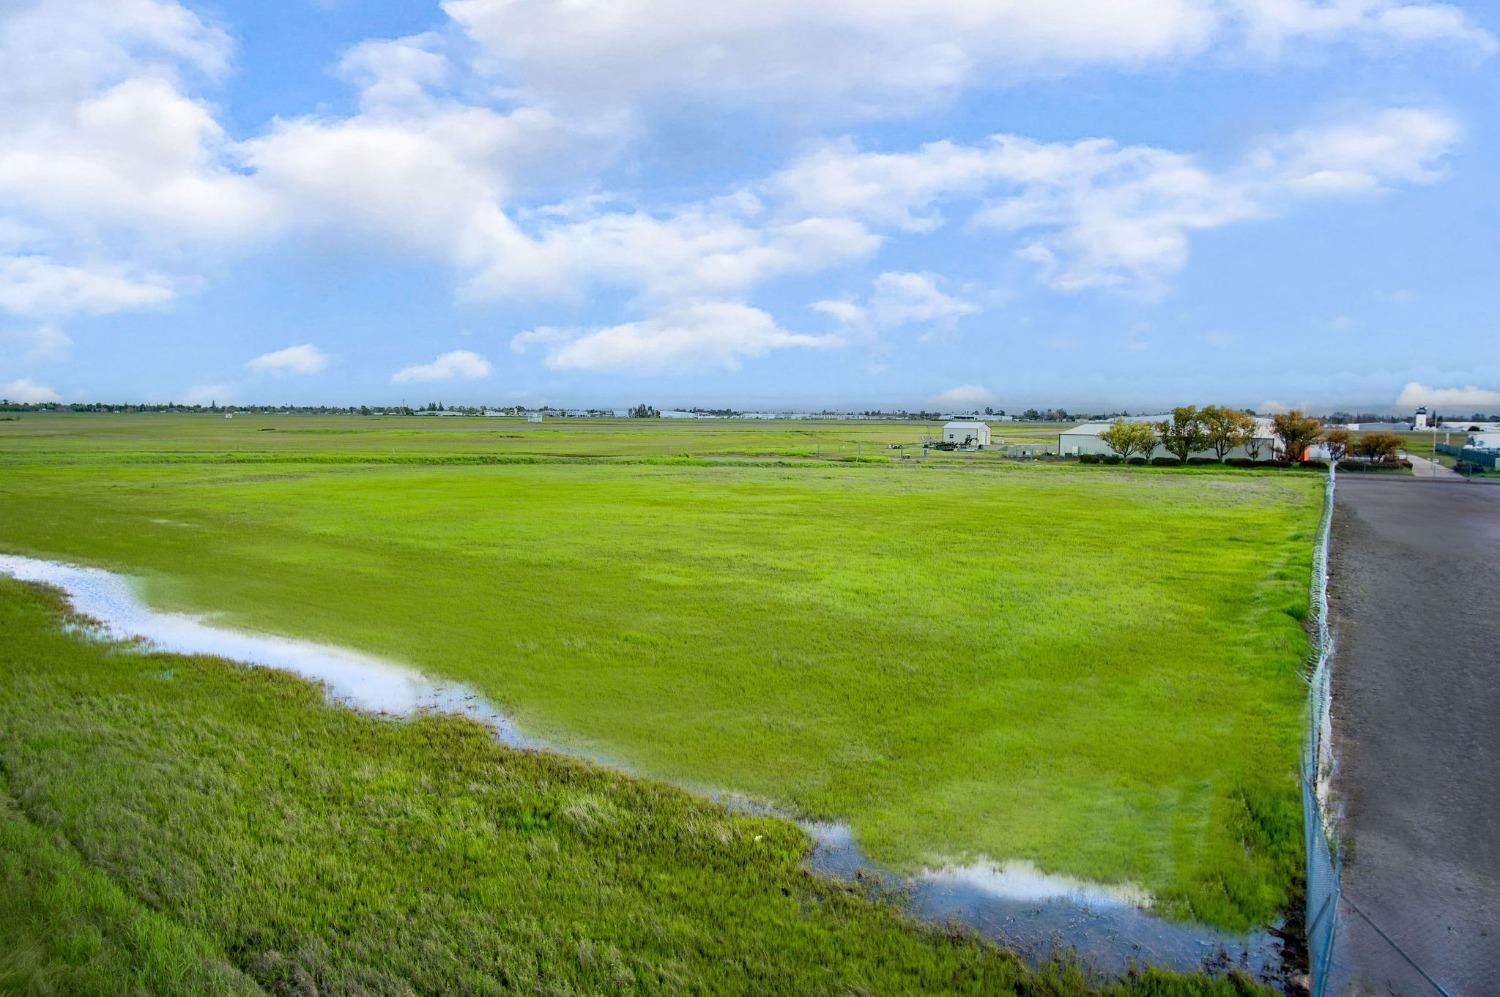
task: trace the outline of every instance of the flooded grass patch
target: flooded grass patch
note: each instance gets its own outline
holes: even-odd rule
[[[1088,988],[1080,968],[1057,963],[1029,970],[1014,956],[969,935],[917,929],[860,890],[822,880],[801,867],[809,841],[794,825],[773,818],[734,813],[670,787],[542,753],[508,750],[472,721],[431,715],[397,723],[331,706],[318,687],[290,675],[201,656],[109,654],[109,646],[62,631],[60,601],[46,592],[0,577],[0,902],[0,991],[71,993],[381,993],[520,992],[1077,993]],[[1254,989],[1244,978],[1185,977],[1151,971],[1099,988],[1106,993],[1239,994]]]

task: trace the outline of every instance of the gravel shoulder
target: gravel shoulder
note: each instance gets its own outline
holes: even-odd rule
[[[1330,597],[1335,635],[1333,722],[1339,768],[1335,786],[1343,812],[1347,853],[1344,881],[1345,908],[1335,952],[1335,992],[1432,993],[1420,975],[1357,913],[1361,910],[1450,994],[1497,993],[1500,989],[1500,488],[1439,480],[1372,480],[1349,477],[1338,481],[1331,554]]]

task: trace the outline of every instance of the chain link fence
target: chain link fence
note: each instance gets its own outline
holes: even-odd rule
[[[1323,512],[1314,557],[1312,604],[1314,608],[1316,661],[1310,677],[1310,707],[1301,767],[1306,865],[1306,938],[1312,996],[1376,993],[1411,995],[1451,995],[1342,889],[1343,852],[1337,803],[1332,791],[1338,769],[1332,743],[1331,700],[1331,671],[1335,642],[1329,620],[1328,565],[1337,468],[1332,466],[1326,479]]]
[[[1314,608],[1316,661],[1310,679],[1308,729],[1304,742],[1301,773],[1306,869],[1306,934],[1310,976],[1315,997],[1325,994],[1340,915],[1341,852],[1338,843],[1336,823],[1330,811],[1330,790],[1334,773],[1334,758],[1331,741],[1331,688],[1330,671],[1334,642],[1329,620],[1328,593],[1328,560],[1337,473],[1336,465],[1330,467],[1325,486],[1323,511],[1314,556],[1312,604]]]

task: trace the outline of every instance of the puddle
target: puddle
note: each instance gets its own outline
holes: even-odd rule
[[[246,633],[214,626],[198,616],[153,610],[139,599],[129,578],[107,571],[0,553],[0,571],[22,581],[49,584],[66,592],[73,608],[91,622],[71,625],[84,635],[122,641],[145,640],[154,649],[173,653],[211,655],[294,673],[323,683],[333,701],[370,712],[406,716],[427,710],[461,714],[488,724],[502,743],[519,748],[546,748],[546,744],[524,736],[509,717],[462,684],[437,681],[402,665],[343,648],[296,639]]]
[[[1234,936],[1199,925],[1167,921],[1148,913],[1149,895],[1139,887],[1091,883],[1046,873],[1026,861],[941,866],[906,877],[884,869],[864,855],[845,824],[797,821],[816,842],[808,863],[815,872],[844,879],[869,878],[905,895],[910,913],[932,923],[959,922],[1013,949],[1032,962],[1044,960],[1055,950],[1073,948],[1085,967],[1109,976],[1126,971],[1133,962],[1186,971],[1240,966],[1268,983],[1282,976],[1281,941],[1270,931]],[[466,685],[432,679],[406,666],[344,648],[291,638],[244,633],[215,626],[202,617],[154,610],[141,601],[130,578],[108,571],[0,553],[0,572],[23,581],[47,584],[65,591],[74,609],[93,622],[78,628],[87,635],[122,641],[145,641],[152,649],[183,654],[205,654],[287,671],[323,683],[332,701],[374,713],[407,716],[426,711],[460,714],[488,725],[499,742],[516,748],[574,753],[522,733],[507,715]],[[734,794],[707,793],[732,809],[789,816],[771,807]]]
[[[910,912],[925,921],[937,923],[959,922],[1006,945],[1034,964],[1043,961],[1055,951],[1072,948],[1084,966],[1106,976],[1120,975],[1136,964],[1188,971],[1240,967],[1265,983],[1278,984],[1283,976],[1281,940],[1268,930],[1238,936],[1201,925],[1163,920],[1143,909],[1150,896],[1140,887],[1091,883],[1043,872],[1027,861],[944,866],[904,877],[880,868],[862,853],[846,824],[803,824],[817,843],[809,863],[815,871],[846,878],[876,876],[886,887],[905,894]]]

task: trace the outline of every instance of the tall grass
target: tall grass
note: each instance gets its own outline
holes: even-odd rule
[[[328,706],[316,688],[292,677],[209,658],[162,655],[95,643],[60,628],[57,602],[47,592],[0,580],[0,992],[45,994],[472,993],[1076,993],[1085,987],[1079,969],[1061,964],[1030,971],[1007,953],[973,937],[914,928],[882,902],[801,871],[807,842],[795,826],[770,818],[734,815],[676,789],[551,756],[505,750],[469,721],[434,717],[396,723]],[[1106,989],[1144,993],[1244,993],[1249,983],[1148,972]]]

